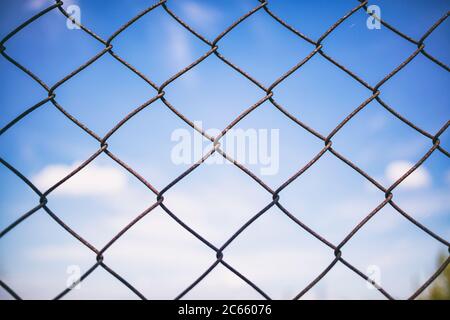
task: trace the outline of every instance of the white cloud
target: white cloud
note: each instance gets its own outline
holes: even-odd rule
[[[159,207],[135,225],[112,246],[105,255],[106,263],[150,298],[172,298],[184,289],[214,261],[215,253],[182,228],[166,214]],[[301,229],[291,225],[291,221],[280,215],[276,208],[264,216],[262,225],[260,220],[246,230],[225,252],[225,260],[275,298],[291,298],[327,265],[332,259],[332,250],[325,255],[313,247],[301,240],[308,238]],[[238,222],[239,211],[229,203],[221,203],[216,199],[222,194],[214,187],[208,193],[201,190],[199,197],[177,188],[167,193],[165,203],[176,214],[208,240],[223,238],[229,220]],[[52,279],[52,286],[40,284],[39,270],[58,265],[64,268],[58,272],[65,272],[66,263],[75,263],[85,268],[94,262],[94,254],[73,242],[62,239],[49,244],[36,242],[20,253],[35,263],[36,272],[21,275],[27,282],[17,283],[18,274],[11,275],[11,285],[21,288],[30,296],[32,288],[41,286],[35,297],[42,297],[45,291],[50,296],[65,285],[66,278]],[[251,288],[229,272],[219,267],[186,297],[191,298],[224,298],[228,291],[243,298],[260,298]],[[352,292],[362,297],[371,297],[372,291],[367,290],[363,281],[346,269],[337,267],[307,296],[318,298],[330,297],[345,298]],[[123,190],[120,198],[125,201],[116,203],[104,223],[96,223],[96,234],[115,234],[131,221],[125,212],[130,210],[130,204],[146,207],[148,203],[133,183],[123,180],[115,190]],[[383,266],[383,274],[397,274],[417,256],[421,256],[425,249],[409,251],[396,247],[387,253],[380,243],[380,250],[371,252],[372,261]],[[80,291],[71,293],[68,297],[98,298],[99,292],[90,291],[93,286],[104,290],[102,297],[125,297],[128,291],[115,291],[115,280],[109,277],[101,278],[100,268],[84,282]],[[104,165],[98,165],[93,163],[80,172],[86,177],[76,184],[83,194],[94,194],[102,187],[85,185],[96,181],[104,181],[106,176],[126,176],[126,172]],[[61,165],[49,166],[36,175],[35,181],[44,180],[48,187],[75,168],[76,164],[71,166]],[[224,189],[231,190],[233,201],[245,207],[244,212],[256,212],[247,202],[264,203],[258,194],[244,193],[225,180]],[[405,297],[413,288],[407,283],[418,269],[411,269],[409,274],[402,279],[402,284],[387,286]],[[352,211],[346,206],[336,208],[338,220],[328,222],[328,229],[321,230],[326,237],[335,229],[339,228],[339,220],[347,219],[342,214]],[[349,261],[359,261],[361,270],[365,271],[365,261],[356,259],[365,248],[356,241],[354,255],[348,255]],[[349,207],[365,214],[374,203],[351,199],[354,207]],[[449,205],[443,192],[434,198],[425,197],[436,206]],[[352,284],[336,286],[334,282],[345,274]],[[386,232],[387,228],[365,228],[364,233],[376,232],[375,236]],[[410,205],[416,209],[420,205],[427,210],[424,198],[411,197],[418,202]],[[391,229],[401,218],[396,220],[384,215],[380,222],[387,221]],[[258,239],[265,241],[264,251],[258,244]],[[269,226],[276,232],[269,234],[264,226]],[[112,179],[108,178],[108,185],[118,184]],[[283,274],[276,273],[282,264]],[[84,235],[83,229],[78,226],[77,231]],[[200,190],[193,186],[190,191]]]
[[[117,168],[110,166],[91,163],[60,186],[53,192],[56,195],[82,196],[91,195],[89,196],[114,194],[123,191],[127,185],[127,179],[126,174]],[[79,166],[80,163],[75,163],[71,165],[58,164],[48,165],[35,175],[32,180],[40,190],[47,190]]]
[[[167,43],[168,47],[168,51],[170,55],[170,59],[167,60],[170,65],[175,65],[179,69],[183,68],[194,62],[195,58],[193,57],[191,45],[190,45],[188,36],[187,31],[182,30],[180,31],[181,27],[177,25],[172,23],[167,23],[167,36],[168,40]]]
[[[422,166],[420,166],[399,185],[399,188],[403,188],[414,189],[426,187],[431,185],[431,177],[428,171]],[[386,169],[385,174],[387,179],[392,183],[396,181],[406,173],[414,164],[410,162],[401,160],[399,161],[395,161],[389,164]]]
[[[28,2],[28,8],[31,9],[40,9],[44,7],[45,6],[49,6],[53,4],[53,2],[48,0],[32,0]]]
[[[220,17],[220,12],[213,8],[198,4],[190,1],[185,1],[187,2],[183,2],[182,8],[186,15],[196,23],[202,26],[206,27],[211,28],[211,26],[215,24]]]
[[[188,66],[201,56],[194,51],[193,42],[198,42],[198,40],[183,27],[169,20],[166,25],[166,37],[167,41],[165,42],[168,59],[164,60],[167,62],[169,69],[175,68],[178,71]],[[197,30],[201,34],[205,34],[205,32],[214,29],[217,25],[217,23],[221,17],[221,13],[217,9],[202,5],[189,1],[180,2],[181,10],[184,11],[183,17],[187,17],[194,30]],[[196,84],[198,80],[195,72],[188,72],[183,76],[190,80],[186,82],[189,85]]]

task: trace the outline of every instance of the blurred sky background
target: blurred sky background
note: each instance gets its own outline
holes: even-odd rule
[[[134,226],[105,253],[105,263],[150,299],[174,298],[215,261],[215,253],[178,225],[159,207]],[[332,251],[287,218],[279,209],[272,208],[253,224],[224,251],[224,259],[275,299],[293,298],[335,258]],[[99,249],[132,219],[156,201],[156,196],[106,155],[101,155],[76,177],[49,195],[49,206],[62,220]],[[79,265],[83,273],[95,263],[95,255],[53,221],[45,211],[41,209],[0,240],[0,278],[24,298],[53,298],[66,287],[68,265]],[[271,202],[271,195],[233,165],[203,165],[166,193],[164,202],[177,216],[218,247],[246,221]],[[337,245],[362,218],[384,200],[384,195],[344,163],[328,153],[280,194],[282,204],[303,222]],[[447,249],[387,205],[343,247],[343,256],[362,271],[376,264],[381,269],[381,285],[396,297],[406,298],[435,271],[437,255]],[[1,156],[45,191],[98,149],[98,143],[60,113],[51,103],[45,104],[0,137]],[[430,149],[433,143],[384,110],[375,100],[333,137],[333,147],[387,187]],[[56,100],[71,114],[101,136],[135,108],[157,94],[153,88],[107,54],[56,90]],[[290,112],[325,136],[372,93],[318,54],[274,90],[274,98]],[[213,55],[164,89],[169,102],[191,120],[203,120],[203,128],[225,128],[237,115],[263,97],[265,93]],[[154,9],[113,40],[114,51],[159,85],[210,49],[177,23],[161,8]],[[55,9],[18,33],[5,45],[8,54],[35,73],[50,86],[105,48],[81,30],[69,30],[62,14]],[[315,49],[291,33],[261,10],[242,23],[219,42],[219,52],[267,86]],[[159,191],[189,167],[171,163],[172,131],[188,127],[159,100],[130,120],[109,139],[109,149],[145,177]],[[414,46],[385,28],[370,31],[366,26],[367,14],[361,9],[325,39],[323,50],[373,86],[415,51]],[[381,98],[418,126],[434,134],[449,120],[449,73],[420,54],[381,88]],[[447,156],[435,151],[425,164],[394,191],[394,201],[413,217],[448,241],[450,234],[450,164]],[[235,127],[280,129],[280,169],[277,175],[260,177],[275,189],[309,161],[324,144],[266,102]],[[197,0],[168,1],[168,6],[201,34],[212,40],[225,28],[256,5],[256,0],[201,1]],[[359,2],[353,0],[271,1],[270,9],[314,40]],[[450,8],[448,0],[384,1],[372,2],[380,6],[382,18],[417,40]],[[0,58],[0,128],[47,95],[46,91],[4,58]],[[115,1],[70,0],[63,5],[76,4],[81,7],[81,22],[104,39],[154,1],[143,0]],[[383,299],[379,292],[368,289],[363,279],[339,263],[304,298]],[[5,228],[40,201],[37,195],[5,167],[0,166],[0,230]],[[256,291],[220,265],[184,298],[262,298]],[[137,298],[133,293],[100,267],[65,298]],[[8,1],[0,3],[0,38],[53,2],[44,0]],[[426,51],[450,65],[450,22],[448,18],[426,41]],[[450,150],[450,129],[441,138],[442,147]],[[0,299],[11,298],[1,288]],[[249,168],[259,176],[258,165]]]

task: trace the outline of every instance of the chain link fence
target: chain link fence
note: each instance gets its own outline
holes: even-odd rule
[[[90,250],[96,256],[96,263],[91,266],[72,287],[66,288],[54,298],[60,299],[70,292],[74,286],[85,279],[98,268],[103,268],[132,291],[141,299],[146,297],[104,262],[104,258],[109,248],[145,216],[159,207],[193,236],[210,248],[216,258],[215,262],[187,287],[174,298],[180,299],[196,286],[215,268],[220,264],[229,270],[248,284],[264,298],[270,299],[269,295],[226,261],[223,251],[258,218],[273,207],[277,207],[292,221],[334,252],[335,259],[311,282],[293,298],[299,299],[318,283],[339,262],[358,276],[371,283],[388,299],[394,299],[391,294],[344,258],[344,248],[347,242],[372,218],[385,206],[390,206],[415,226],[450,249],[450,243],[416,220],[394,202],[394,190],[435,152],[440,152],[448,158],[450,154],[440,143],[440,137],[450,125],[450,120],[436,133],[430,133],[411,122],[382,100],[381,95],[383,86],[417,56],[422,55],[445,70],[450,71],[449,67],[425,50],[425,42],[435,29],[449,17],[448,11],[419,39],[412,38],[381,19],[368,9],[369,1],[360,1],[353,9],[338,20],[322,35],[316,40],[310,38],[289,25],[271,9],[269,1],[257,0],[254,8],[242,16],[228,27],[213,40],[208,39],[200,34],[173,12],[170,7],[170,1],[164,0],[154,4],[134,17],[111,35],[108,39],[104,39],[74,19],[63,7],[63,2],[59,1],[35,15],[12,31],[0,41],[0,52],[2,56],[30,77],[46,91],[47,95],[43,100],[26,110],[0,130],[1,135],[37,109],[49,102],[66,117],[99,143],[99,149],[69,174],[45,191],[41,191],[22,173],[11,164],[0,158],[1,163],[34,191],[40,198],[39,203],[3,230],[0,234],[0,239],[41,208],[58,224]],[[155,195],[156,201],[121,230],[102,248],[95,247],[64,222],[52,209],[46,198],[53,192],[72,177],[78,173],[102,153],[109,157],[142,183]],[[243,225],[220,247],[215,246],[179,218],[164,202],[164,194],[182,179],[189,179],[188,175],[215,153],[219,154],[231,162],[272,195],[272,201]],[[384,200],[351,230],[339,244],[332,243],[304,223],[282,205],[280,192],[314,165],[326,153],[331,154],[362,176],[384,194]],[[200,133],[212,143],[211,149],[195,164],[159,191],[135,170],[108,149],[108,139],[129,120],[158,100],[188,125]],[[324,147],[309,162],[275,190],[271,188],[247,168],[233,159],[222,150],[219,141],[241,120],[265,102],[269,102],[293,122],[324,142]],[[430,146],[427,152],[402,176],[390,186],[383,185],[333,148],[333,137],[358,113],[374,100],[382,107],[421,135],[429,139]],[[112,128],[105,136],[99,136],[68,112],[57,102],[57,89],[76,75],[89,67],[105,55],[109,55],[139,77],[157,91],[157,95],[132,111]],[[263,98],[244,111],[217,136],[210,136],[171,105],[165,96],[165,88],[178,78],[197,66],[208,57],[213,55],[251,82],[266,94]],[[308,62],[316,55],[320,55],[366,88],[371,96],[355,109],[326,136],[321,134],[291,114],[275,100],[273,89]],[[104,49],[69,74],[52,85],[45,84],[39,77],[8,55],[6,48],[7,42],[23,29],[53,10],[57,10],[91,37],[104,45]],[[177,23],[181,25],[198,39],[210,47],[208,51],[191,64],[159,85],[155,83],[113,51],[114,39],[141,18],[154,9],[163,10]],[[267,87],[221,54],[219,45],[221,40],[234,28],[258,11],[263,11],[274,20],[301,39],[313,45],[314,49],[302,60]],[[404,61],[377,83],[372,85],[324,52],[323,41],[347,19],[358,11],[365,11],[385,27],[398,36],[415,45],[417,49]],[[415,299],[443,272],[450,262],[450,256],[443,263],[409,298]],[[0,284],[14,299],[22,299],[12,287],[0,280]]]

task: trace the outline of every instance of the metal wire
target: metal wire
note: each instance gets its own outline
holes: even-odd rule
[[[34,111],[49,102],[66,117],[99,143],[99,149],[69,174],[43,193],[27,177],[5,160],[0,158],[0,162],[33,190],[40,198],[39,204],[25,213],[0,233],[0,239],[41,208],[58,224],[95,254],[96,262],[79,278],[80,283],[100,266],[142,299],[146,297],[104,262],[104,256],[108,249],[130,229],[144,217],[158,207],[162,209],[181,226],[215,253],[216,261],[174,299],[180,299],[196,286],[218,265],[222,265],[244,281],[266,299],[270,299],[269,295],[248,278],[226,262],[223,252],[245,229],[272,207],[277,207],[293,222],[332,250],[335,257],[327,267],[293,298],[299,299],[319,282],[339,262],[365,280],[371,282],[388,300],[394,297],[343,257],[343,249],[346,243],[372,218],[384,207],[389,205],[408,221],[439,242],[450,248],[449,242],[430,230],[412,217],[394,202],[394,190],[435,152],[439,152],[450,158],[450,153],[440,145],[440,137],[450,125],[450,120],[435,134],[430,133],[411,122],[381,99],[381,87],[420,54],[449,72],[448,66],[425,51],[425,41],[440,24],[450,15],[448,11],[417,41],[368,11],[368,1],[358,0],[359,4],[337,21],[322,35],[315,41],[288,24],[274,12],[270,10],[268,1],[256,0],[255,7],[237,20],[211,41],[196,31],[172,11],[167,4],[167,0],[157,2],[131,19],[105,40],[83,25],[79,23],[64,10],[62,1],[57,0],[54,4],[24,22],[0,41],[0,54],[38,83],[47,93],[47,97],[22,113],[0,130],[0,135],[4,133]],[[50,208],[47,197],[64,183],[79,172],[102,153],[107,155],[148,188],[156,197],[156,201],[121,230],[102,248],[96,248],[63,221]],[[218,153],[239,168],[272,195],[272,201],[245,223],[219,248],[215,246],[178,217],[164,202],[164,194],[198,167],[214,153]],[[340,243],[334,244],[304,223],[285,208],[281,203],[281,191],[294,181],[298,179],[326,153],[331,154],[360,174],[384,194],[386,198],[350,231]],[[182,120],[212,142],[212,148],[197,162],[162,189],[158,190],[136,171],[108,150],[108,140],[122,125],[158,100]],[[325,146],[309,162],[275,190],[271,188],[248,169],[226,154],[220,147],[219,140],[240,121],[266,101],[295,123],[323,142]],[[376,101],[394,116],[430,140],[430,148],[406,173],[390,186],[384,186],[332,147],[332,139],[352,118],[372,101]],[[58,87],[65,83],[106,54],[108,54],[138,76],[158,92],[155,96],[131,112],[113,127],[104,137],[100,137],[63,108],[56,100]],[[234,120],[216,137],[209,136],[175,108],[166,98],[164,89],[181,76],[195,67],[212,54],[251,82],[264,93],[264,97],[244,111]],[[317,54],[323,57],[365,87],[370,93],[369,97],[334,128],[328,135],[324,136],[291,114],[275,100],[273,89],[305,64]],[[51,86],[45,83],[36,75],[7,54],[5,44],[25,27],[53,10],[57,10],[91,37],[104,45],[104,49],[66,76]],[[113,40],[120,34],[145,15],[156,8],[162,8],[174,21],[182,26],[210,48],[206,53],[159,85],[155,83],[113,51]],[[258,11],[263,11],[278,23],[301,39],[315,47],[306,57],[267,87],[222,55],[219,50],[219,42],[239,24]],[[356,12],[361,10],[366,12],[399,37],[417,46],[416,50],[403,62],[375,85],[371,85],[346,67],[335,60],[324,51],[323,41],[347,19]],[[443,263],[430,277],[426,282],[410,295],[409,299],[415,299],[431,284],[450,263],[450,254]],[[22,299],[12,288],[0,280],[0,286],[16,299]],[[71,291],[73,286],[63,290],[54,299],[60,299]]]

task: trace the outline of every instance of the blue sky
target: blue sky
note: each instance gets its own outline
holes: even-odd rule
[[[215,254],[174,222],[160,209],[154,210],[105,253],[105,262],[150,298],[174,298],[215,261]],[[292,298],[334,259],[333,252],[290,221],[277,208],[272,208],[224,251],[225,259],[274,298]],[[80,173],[81,178],[68,180],[66,189],[50,194],[48,206],[64,221],[99,248],[132,219],[157,200],[151,192],[108,157],[102,154]],[[25,298],[52,298],[66,287],[67,265],[79,265],[84,272],[95,262],[95,255],[65,232],[42,209],[0,240],[0,277]],[[246,221],[271,201],[271,195],[233,165],[206,165],[200,167],[165,195],[165,204],[184,221],[218,247]],[[328,153],[280,194],[280,202],[297,217],[337,245],[351,229],[385,198],[383,193],[373,188],[362,176]],[[407,297],[434,271],[437,254],[447,249],[399,215],[393,208],[385,207],[343,248],[343,257],[365,272],[370,265],[380,266],[382,286],[397,297]],[[99,144],[59,112],[51,103],[45,104],[0,137],[1,156],[44,190],[97,150]],[[333,147],[386,186],[423,156],[433,143],[400,121],[374,100],[333,137]],[[158,93],[108,54],[55,90],[57,102],[101,137],[135,108]],[[320,55],[315,56],[273,90],[275,99],[294,115],[325,136],[372,93]],[[165,88],[166,99],[189,119],[203,122],[203,127],[221,129],[266,94],[213,55]],[[210,49],[182,27],[161,8],[156,8],[114,39],[114,51],[159,85]],[[7,53],[51,86],[105,47],[80,30],[66,29],[66,20],[58,10],[53,10],[6,42]],[[220,53],[267,86],[309,54],[315,47],[291,33],[260,10],[224,37],[218,44]],[[172,131],[189,127],[158,100],[124,125],[108,141],[110,150],[160,190],[189,167],[171,163]],[[323,41],[323,51],[373,86],[415,51],[416,47],[384,27],[377,31],[366,28],[367,15],[360,9]],[[420,54],[381,88],[381,98],[409,120],[434,135],[449,119],[449,73]],[[416,173],[395,190],[395,201],[412,216],[448,241],[450,233],[450,165],[447,157],[436,151]],[[322,149],[324,144],[266,102],[236,126],[243,129],[280,129],[280,170],[275,176],[259,176],[273,188],[277,188]],[[258,1],[208,1],[184,0],[168,2],[168,7],[210,41],[235,20],[257,5]],[[271,10],[312,39],[318,39],[332,24],[359,3],[351,0],[302,2],[304,1],[270,1]],[[6,125],[20,113],[46,97],[48,93],[3,57],[0,61],[0,128]],[[444,0],[425,1],[377,1],[383,18],[416,40],[450,8]],[[70,0],[64,6],[74,3],[81,7],[81,22],[104,39],[153,2],[146,1],[100,1]],[[376,291],[367,289],[363,280],[339,263],[306,297],[311,298],[382,298]],[[1,230],[39,202],[38,197],[5,167],[0,167]],[[261,298],[255,291],[220,265],[187,298]],[[136,298],[131,292],[100,268],[66,298]],[[0,37],[50,4],[52,0],[6,1],[0,15]],[[450,64],[449,21],[445,21],[426,41],[426,50],[446,64]],[[449,132],[441,136],[441,146],[450,150]],[[249,166],[258,175],[258,165]],[[7,293],[0,291],[0,298],[8,298]]]

